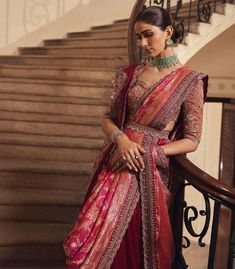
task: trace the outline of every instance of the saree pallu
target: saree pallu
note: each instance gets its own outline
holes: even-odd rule
[[[113,262],[134,213],[139,208],[141,212],[141,221],[143,241],[143,263],[145,269],[170,269],[174,258],[174,242],[167,207],[170,195],[168,188],[168,167],[169,161],[161,149],[161,145],[169,143],[172,137],[180,137],[182,122],[178,121],[172,133],[163,130],[168,123],[179,109],[184,101],[197,86],[199,79],[203,80],[203,87],[206,91],[208,76],[202,73],[198,73],[187,67],[179,68],[158,81],[152,90],[147,93],[137,107],[135,112],[130,119],[127,114],[127,106],[128,90],[139,67],[133,65],[117,74],[115,81],[115,94],[109,114],[120,129],[133,141],[141,145],[147,152],[142,156],[146,167],[142,172],[135,172],[127,170],[116,172],[111,171],[111,160],[115,156],[116,146],[109,143],[101,150],[100,155],[96,162],[94,171],[91,177],[91,182],[85,200],[74,227],[64,242],[64,247],[67,258],[67,269],[73,269],[77,268],[98,269],[111,268]]]

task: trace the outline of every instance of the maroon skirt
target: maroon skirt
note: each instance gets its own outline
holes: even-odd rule
[[[119,249],[118,250],[114,259],[111,269],[144,269],[144,260],[143,249],[142,232],[142,228],[141,211],[140,200],[137,205],[127,230],[124,236]]]

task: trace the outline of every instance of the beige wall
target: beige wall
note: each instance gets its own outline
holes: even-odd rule
[[[90,1],[70,0],[7,0],[0,0],[0,26],[1,30],[0,39],[0,48],[5,47],[12,43],[31,32],[32,32],[54,21],[63,16],[72,9],[80,4],[81,6],[83,2],[88,2]]]
[[[43,39],[54,38],[59,38],[63,36],[68,32],[77,31],[83,31],[88,30],[91,26],[107,24],[111,23],[115,20],[120,19],[125,19],[129,17],[135,1],[131,0],[119,1],[111,0],[0,0],[0,13],[1,11],[0,21],[1,29],[3,29],[0,34],[0,54],[11,54],[16,53],[17,48],[23,46],[37,46]]]

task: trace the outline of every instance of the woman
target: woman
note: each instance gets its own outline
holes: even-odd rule
[[[137,16],[135,24],[136,35],[140,45],[151,60],[142,63],[117,70],[113,81],[114,91],[110,104],[105,114],[102,126],[107,138],[112,141],[104,146],[96,163],[87,195],[74,227],[65,241],[64,246],[67,257],[67,269],[84,268],[138,269],[145,268],[170,269],[174,258],[174,245],[171,227],[168,214],[169,193],[168,168],[169,156],[195,151],[200,140],[202,123],[203,101],[207,87],[208,76],[203,73],[199,73],[180,63],[172,47],[172,40],[176,41],[177,36],[172,26],[169,14],[163,9],[159,7],[151,7],[145,9]]]

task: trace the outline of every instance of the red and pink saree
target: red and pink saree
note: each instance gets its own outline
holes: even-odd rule
[[[77,218],[75,225],[64,242],[64,247],[67,258],[67,269],[73,269],[81,268],[86,269],[102,269],[106,268],[117,269],[170,269],[174,258],[174,242],[168,212],[169,193],[168,158],[161,150],[160,146],[180,137],[186,137],[195,141],[200,141],[202,121],[202,107],[208,84],[208,78],[206,74],[197,72],[186,66],[180,67],[165,76],[150,87],[143,82],[138,80],[138,76],[146,63],[137,66],[133,65],[117,70],[113,81],[114,91],[106,116],[110,117],[125,134],[133,141],[143,146],[147,152],[144,156],[145,168],[143,172],[136,172],[125,170],[118,172],[112,172],[110,164],[115,154],[116,146],[109,141],[102,149],[96,161],[89,188],[81,210]],[[163,130],[172,119],[176,122],[173,131],[169,132]]]

